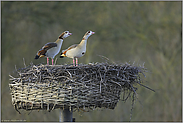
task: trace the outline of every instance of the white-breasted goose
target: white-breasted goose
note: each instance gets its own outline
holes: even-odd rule
[[[46,44],[42,47],[43,48],[39,50],[36,55],[35,58],[36,59],[43,57],[47,57],[47,65],[49,65],[49,58],[53,59],[52,60],[52,66],[53,64],[54,58],[60,51],[63,41],[63,39],[73,34],[68,31],[66,31],[62,33],[55,42],[50,42]]]
[[[73,64],[75,67],[75,57],[76,59],[76,66],[78,66],[78,58],[83,56],[85,54],[86,50],[87,41],[88,37],[95,33],[96,32],[88,31],[87,31],[85,35],[83,37],[82,42],[81,40],[80,44],[76,44],[72,45],[68,48],[67,49],[62,51],[60,58],[67,57],[72,58],[73,60]]]

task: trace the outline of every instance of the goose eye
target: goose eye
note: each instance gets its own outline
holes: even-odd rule
[[[90,33],[90,31],[87,32]]]
[[[67,33],[69,32],[64,32]]]

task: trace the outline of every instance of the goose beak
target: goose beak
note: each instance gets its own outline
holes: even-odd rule
[[[95,32],[92,32],[92,34],[95,34]]]
[[[72,35],[72,33],[69,33],[69,35]]]

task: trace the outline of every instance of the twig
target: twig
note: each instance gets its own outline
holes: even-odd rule
[[[57,59],[56,57],[54,65],[56,65]]]
[[[120,86],[120,87],[122,86],[118,83],[112,80],[108,81],[116,84]]]
[[[14,104],[14,107],[16,111],[20,114],[22,114],[18,111],[17,107],[17,104]]]
[[[138,82],[137,81],[138,84],[154,92],[156,91],[152,89]]]
[[[26,69],[25,59],[23,57],[23,62]]]

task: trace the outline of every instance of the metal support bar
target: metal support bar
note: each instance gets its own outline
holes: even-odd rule
[[[72,107],[70,111],[70,108],[63,108],[65,109],[60,109],[60,115],[59,122],[72,122],[73,120],[73,112]]]

